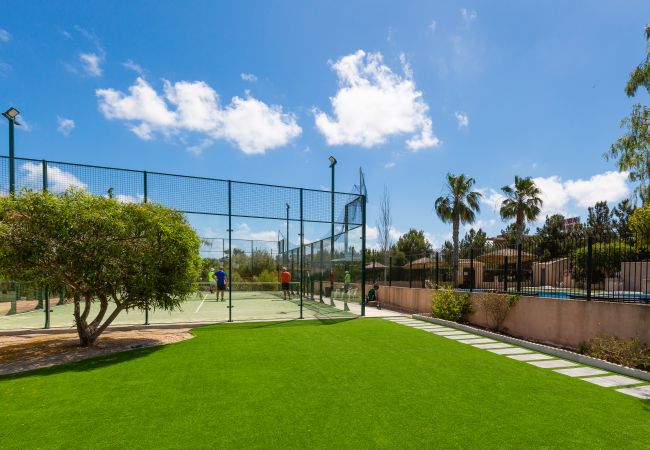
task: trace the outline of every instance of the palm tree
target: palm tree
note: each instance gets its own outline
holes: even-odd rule
[[[536,220],[540,213],[543,202],[540,196],[542,192],[535,184],[531,177],[523,178],[515,175],[514,186],[508,185],[501,188],[506,197],[501,204],[500,213],[502,219],[505,220],[514,218],[516,227],[516,241],[517,245],[521,244],[526,221],[530,222]]]
[[[453,253],[453,283],[456,284],[458,271],[459,255],[459,228],[461,223],[466,224],[473,223],[475,219],[475,213],[480,211],[479,201],[482,196],[481,192],[472,191],[472,188],[475,183],[475,179],[467,177],[463,174],[456,176],[448,172],[446,187],[447,192],[446,195],[438,197],[435,202],[435,209],[438,216],[444,223],[452,223]]]

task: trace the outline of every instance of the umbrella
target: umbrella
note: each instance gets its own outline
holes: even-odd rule
[[[408,269],[412,267],[414,269],[418,269],[422,268],[426,266],[431,266],[435,264],[435,260],[431,258],[427,257],[423,257],[406,264],[402,267]]]
[[[508,263],[516,263],[518,254],[517,249],[507,248],[504,248],[496,250],[484,254],[475,258],[480,261],[494,263],[505,263],[505,258],[508,257]],[[529,261],[536,258],[534,254],[521,251],[521,261]]]
[[[372,268],[380,269],[387,268],[387,266],[381,263],[377,262],[372,263],[372,262],[366,265],[366,269],[374,269]]]

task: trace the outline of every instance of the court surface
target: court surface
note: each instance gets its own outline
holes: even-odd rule
[[[282,299],[282,293],[277,291],[238,291],[232,293],[232,321],[241,321],[279,319],[296,319],[300,317],[300,297],[294,294],[291,301]],[[150,324],[163,323],[225,322],[229,319],[228,292],[225,293],[225,301],[217,301],[216,294],[204,291],[196,294],[188,301],[183,304],[181,311],[149,311],[149,320]],[[338,318],[355,317],[354,313],[344,311],[344,304],[338,300],[333,307],[325,299],[323,304],[316,297],[314,301],[305,296],[303,300],[303,318]],[[0,330],[27,329],[44,328],[44,310],[35,310],[29,312],[0,317]],[[52,306],[50,322],[52,328],[74,328],[73,304],[67,304],[59,306]],[[145,323],[145,313],[133,310],[121,312],[112,325],[140,325]],[[100,306],[94,302],[89,318],[94,315]],[[109,306],[109,313],[113,309]]]

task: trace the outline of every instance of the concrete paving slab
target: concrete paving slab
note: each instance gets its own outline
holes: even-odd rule
[[[473,337],[473,335],[467,334],[465,335],[444,335],[443,337],[450,339],[455,340],[467,339]]]
[[[650,384],[645,386],[636,387],[630,388],[616,389],[616,391],[639,398],[645,400],[650,400]]]
[[[480,344],[491,343],[495,343],[497,342],[493,340],[488,338],[483,338],[478,336],[475,338],[470,339],[462,340],[457,341],[460,342],[464,344]]]
[[[578,364],[565,360],[553,359],[554,360],[540,361],[529,361],[528,364],[534,365],[541,368],[550,368],[573,367],[577,367]]]
[[[522,354],[531,353],[531,351],[526,349],[520,348],[500,348],[496,349],[489,349],[488,351],[492,352],[493,353],[503,355],[507,355]]]
[[[632,378],[620,375],[613,375],[611,376],[606,376],[585,378],[581,378],[582,380],[604,387],[611,387],[631,385],[638,384],[642,383],[642,381]]]
[[[463,331],[455,330],[447,331],[435,330],[434,333],[442,336],[459,335],[471,335]]]
[[[538,353],[532,353],[528,354],[519,354],[507,356],[510,358],[515,360],[524,361],[530,361],[545,360],[554,359],[555,357],[554,356]]]
[[[504,348],[508,348],[512,347],[511,345],[497,342],[497,343],[476,344],[472,346],[474,347],[482,349],[493,349]]]
[[[605,375],[609,373],[605,371],[598,369],[590,367],[576,367],[578,368],[559,369],[553,371],[559,373],[572,377],[582,377],[598,375]]]

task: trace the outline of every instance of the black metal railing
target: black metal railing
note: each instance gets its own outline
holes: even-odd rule
[[[443,287],[473,291],[492,291],[544,297],[648,303],[650,299],[650,249],[646,235],[625,237],[616,236],[600,237],[586,234],[581,236],[568,236],[564,239],[546,240],[535,237],[525,238],[521,244],[487,244],[482,247],[461,247],[458,258],[454,258],[452,248],[435,249],[424,254],[410,255],[384,255],[378,252],[370,252],[367,267],[367,279],[386,285],[435,289]]]

